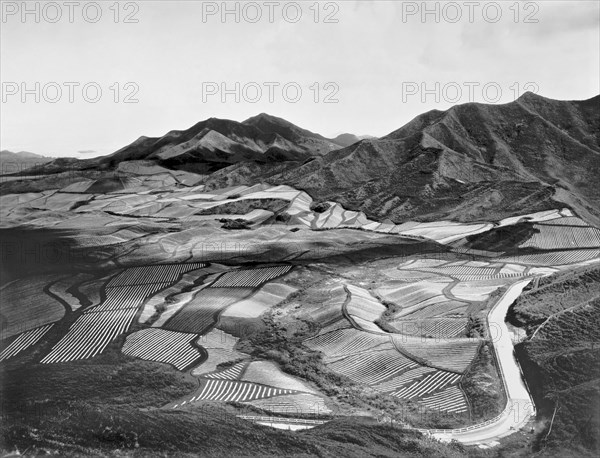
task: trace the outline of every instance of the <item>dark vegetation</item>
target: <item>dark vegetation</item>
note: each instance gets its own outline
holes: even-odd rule
[[[251,223],[244,219],[239,218],[235,219],[220,219],[219,221],[224,224],[221,227],[228,230],[247,230],[251,229]]]
[[[471,409],[472,422],[482,422],[492,418],[501,413],[505,407],[506,403],[506,398],[500,376],[498,373],[493,350],[490,343],[486,343],[481,347],[477,356],[461,380],[461,386],[468,398]]]
[[[328,202],[313,202],[310,206],[310,210],[317,213],[322,213],[328,210],[331,206]]]
[[[207,209],[202,210],[195,214],[199,215],[226,214],[246,214],[254,210],[258,209],[270,211],[276,213],[289,206],[289,202],[281,199],[249,199],[247,200],[232,202],[227,202],[221,205]]]

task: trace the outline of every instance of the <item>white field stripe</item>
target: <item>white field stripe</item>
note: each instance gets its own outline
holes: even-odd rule
[[[424,366],[409,370],[408,371],[400,375],[378,385],[374,386],[375,389],[382,391],[392,391],[408,383],[410,383],[415,379],[431,372],[436,371],[436,369],[429,367]]]
[[[298,393],[295,390],[270,387],[251,383],[226,380],[222,380],[206,379],[205,384],[199,393],[184,401],[180,404],[175,404],[173,408],[176,408],[181,405],[191,402],[207,400],[226,402],[235,401],[247,401],[266,398],[281,395]]]
[[[93,357],[103,351],[113,339],[127,330],[136,314],[137,309],[118,310],[85,314],[78,318],[66,334],[40,362],[44,363],[63,362]]]
[[[451,386],[431,396],[424,398],[419,402],[429,408],[453,412],[462,412],[467,410],[467,406],[463,394],[459,388],[455,386]]]
[[[53,324],[49,324],[41,327],[30,330],[21,334],[8,345],[0,354],[0,361],[3,361],[17,355],[18,353],[35,344],[42,338],[45,333],[49,331]]]
[[[280,266],[243,270],[228,272],[222,275],[211,287],[255,287],[267,282],[288,272],[291,268],[291,266],[287,265],[285,266]]]
[[[192,346],[192,342],[199,337],[195,334],[183,333],[155,328],[150,328],[138,331],[128,336],[122,349],[122,353],[132,356],[151,361],[162,362],[174,365],[176,368],[181,370],[190,365],[200,357],[196,348]]]
[[[246,364],[247,363],[241,362],[243,363],[238,363],[231,367],[222,371],[210,373],[202,376],[206,378],[217,379],[223,379],[234,380],[238,379],[242,371]]]
[[[391,394],[397,397],[408,399],[421,396],[438,390],[457,381],[461,375],[450,372],[438,371],[436,373],[429,375],[422,380],[407,387],[393,393]]]

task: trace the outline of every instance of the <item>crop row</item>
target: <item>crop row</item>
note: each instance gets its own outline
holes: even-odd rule
[[[411,355],[421,359],[427,364],[453,371],[460,372],[464,372],[471,362],[475,357],[479,348],[479,343],[477,340],[465,339],[464,341],[455,339],[444,341],[437,341],[433,339],[428,339],[425,341],[401,339],[395,339],[399,348]]]
[[[446,316],[450,314],[454,315],[461,314],[465,311],[469,304],[465,302],[461,302],[453,300],[449,300],[444,297],[442,301],[434,303],[430,305],[420,307],[410,310],[407,314],[402,313],[398,314],[401,318],[414,320],[421,319],[435,318]]]
[[[242,362],[241,363],[237,363],[227,369],[216,372],[210,373],[211,374],[202,375],[202,377],[213,379],[238,380],[240,377],[247,364],[248,363]]]
[[[53,324],[50,324],[19,334],[9,345],[4,348],[0,354],[0,362],[15,356],[22,351],[34,345],[49,331]]]
[[[252,291],[247,288],[207,288],[198,292],[191,301],[187,304],[165,323],[164,327],[176,331],[200,334],[204,334],[206,330],[215,324],[218,313],[230,305],[248,296]]]
[[[211,401],[234,402],[242,402],[281,395],[297,393],[293,390],[275,388],[267,386],[244,382],[225,380],[218,380],[206,379],[202,387],[197,392],[197,394],[179,404],[175,404],[173,408],[181,407],[185,404],[203,400]]]
[[[448,286],[448,282],[419,281],[417,285],[411,285],[395,287],[389,287],[383,286],[377,290],[378,294],[388,301],[401,305],[404,309],[416,306],[421,305],[426,301],[439,301],[444,299],[443,292],[444,288]]]
[[[518,255],[504,258],[502,260],[506,262],[513,262],[534,265],[550,265],[550,266],[576,263],[586,261],[600,257],[600,249],[581,249],[579,250],[553,251],[548,253],[542,253]]]
[[[467,411],[468,407],[463,394],[457,386],[451,386],[439,392],[427,397],[422,398],[420,402],[423,405],[431,409],[453,413],[459,413]]]
[[[399,388],[410,383],[411,383],[429,373],[436,371],[436,369],[429,367],[425,366],[421,366],[416,368],[408,370],[400,375],[381,383],[374,386],[373,388],[379,391],[386,392],[397,390]]]
[[[581,219],[577,217],[571,216],[573,217],[564,217],[550,220],[536,223],[537,225],[546,226],[553,226],[560,225],[586,227],[590,227],[587,223]]]
[[[43,364],[62,362],[91,358],[102,352],[113,339],[127,330],[136,314],[137,309],[131,309],[117,310],[84,314],[77,319],[66,334],[41,361]]]
[[[367,352],[351,356],[334,362],[329,365],[332,370],[348,377],[356,382],[371,385],[379,383],[404,371],[418,366],[418,364],[400,354],[396,349],[388,349],[390,350]]]
[[[60,279],[58,275],[47,275],[20,279],[7,284],[0,290],[1,309],[3,325],[0,331],[1,338],[5,339],[16,335],[61,320],[65,313],[65,308],[62,303],[47,294],[43,291],[47,284]]]
[[[340,329],[308,339],[303,344],[314,350],[323,352],[329,357],[340,355],[348,355],[370,350],[383,343],[389,342],[389,337],[377,335],[359,331],[350,327],[349,329]]]
[[[216,282],[211,285],[212,288],[235,287],[250,287],[254,288],[275,278],[285,274],[291,269],[291,265],[282,265],[284,266],[267,267],[263,268],[239,270],[228,272],[222,275]]]
[[[169,264],[149,266],[145,266],[128,268],[124,271],[109,281],[107,288],[120,286],[137,285],[152,283],[159,283],[172,282],[178,279],[181,274],[193,270],[199,269],[207,265],[204,263],[188,263],[186,264]]]
[[[596,247],[600,246],[600,230],[592,227],[574,227],[562,226],[536,225],[533,227],[539,231],[533,234],[527,241],[520,245],[521,248],[530,247],[544,249],[555,249],[592,247]]]
[[[152,283],[145,284],[107,288],[105,300],[99,305],[85,312],[86,313],[95,313],[101,311],[105,311],[134,308],[137,308],[149,297],[153,295],[160,290],[168,287],[172,283]]]
[[[425,336],[437,339],[443,339],[455,337],[463,332],[467,323],[467,319],[440,318],[438,319],[414,320],[404,320],[400,319],[387,323],[394,327],[398,333],[415,336]]]
[[[146,360],[170,364],[181,370],[195,363],[201,356],[197,348],[192,346],[192,342],[197,338],[197,335],[176,332],[155,328],[148,328],[133,333],[128,336],[123,346],[122,351],[124,354]]]
[[[435,392],[449,385],[456,383],[459,379],[460,375],[452,372],[440,371],[436,371],[436,372],[427,376],[423,379],[406,387],[392,393],[392,395],[403,399],[410,399],[424,396],[424,395]]]

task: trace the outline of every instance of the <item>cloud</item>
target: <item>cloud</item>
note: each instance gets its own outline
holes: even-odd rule
[[[97,151],[95,150],[81,150],[77,151],[78,154],[87,155],[93,154],[97,154]]]

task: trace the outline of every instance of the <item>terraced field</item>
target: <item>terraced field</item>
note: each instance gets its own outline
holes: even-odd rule
[[[58,321],[65,315],[65,306],[49,295],[44,290],[47,284],[58,280],[61,276],[52,275],[20,279],[5,285],[0,291],[2,299],[0,310],[0,333],[3,340],[24,332]]]
[[[374,385],[379,383],[386,379],[399,374],[408,369],[420,366],[413,361],[405,357],[395,349],[391,343],[385,345],[388,349],[364,352],[339,359],[328,365],[332,370],[348,377],[358,383],[370,385]]]
[[[455,386],[451,386],[441,391],[430,396],[423,397],[420,402],[423,405],[432,410],[444,411],[452,413],[459,413],[468,411],[468,406],[465,400],[465,396],[459,388]]]
[[[376,349],[382,345],[389,343],[389,336],[377,335],[360,331],[353,328],[344,328],[327,332],[326,328],[316,337],[305,340],[303,344],[314,350],[324,352],[327,359],[334,359]]]
[[[402,352],[408,355],[416,358],[428,365],[460,373],[465,372],[468,367],[476,356],[480,346],[480,341],[476,339],[446,339],[442,340],[432,339],[422,339],[406,336],[396,335],[392,334],[392,338],[397,348]]]
[[[239,380],[242,374],[247,367],[249,363],[241,362],[242,363],[237,363],[231,366],[230,368],[203,375],[203,377],[213,379],[235,380]]]
[[[10,344],[6,345],[0,353],[0,362],[16,356],[21,352],[34,345],[52,328],[53,324],[49,324],[20,334],[11,341]]]
[[[247,269],[229,272],[222,275],[216,282],[211,285],[212,288],[254,288],[289,272],[291,265],[286,265],[282,266],[271,267],[252,269]]]
[[[252,294],[252,289],[239,287],[235,288],[227,287],[221,287],[219,288],[206,288],[200,291],[181,309],[170,319],[163,326],[167,329],[182,332],[186,332],[198,334],[203,334],[209,330],[217,321],[219,314],[229,306],[248,297]]]
[[[192,365],[197,364],[203,356],[194,345],[198,336],[195,334],[188,334],[153,328],[147,328],[128,335],[122,349],[124,354],[146,360],[170,364],[180,370],[184,370]]]
[[[167,406],[173,409],[180,408],[187,404],[199,401],[243,402],[283,395],[296,394],[294,390],[276,388],[252,383],[227,380],[223,379],[206,379],[202,382],[202,386],[192,395],[180,401]]]
[[[405,399],[410,399],[422,397],[440,390],[458,382],[460,375],[455,373],[442,371],[435,371],[435,372],[427,375],[421,380],[395,391],[390,394],[394,396]]]
[[[567,249],[578,248],[576,249],[598,247],[600,244],[600,230],[589,226],[571,226],[564,223],[554,225],[549,222],[542,224],[537,224],[533,225],[535,232],[532,237],[520,245],[520,248],[537,248],[545,250]]]
[[[73,323],[66,334],[61,339],[41,361],[46,364],[71,361],[82,359],[92,358],[102,352],[114,338],[127,331],[143,302],[158,291],[169,286],[179,278],[185,272],[199,268],[200,264],[185,264],[148,266],[127,269],[115,276],[106,284],[104,301],[98,305],[87,309]],[[152,284],[150,280],[159,281]],[[166,278],[169,282],[163,282]]]

